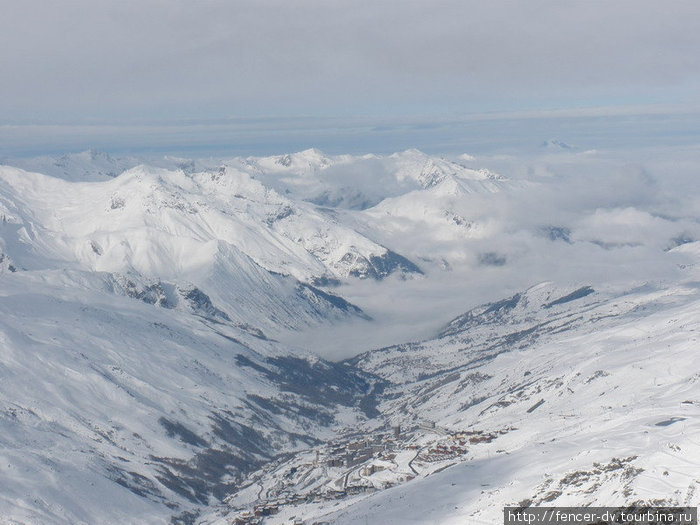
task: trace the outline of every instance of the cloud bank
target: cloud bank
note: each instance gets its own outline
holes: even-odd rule
[[[480,2],[476,1],[320,1],[280,2],[206,0],[195,2],[152,0],[112,2],[69,0],[58,3],[30,0],[6,4],[0,23],[0,115],[13,121],[123,121],[237,116],[425,114],[600,105],[697,102],[700,37],[697,29],[700,7],[695,1],[676,0],[672,6],[649,0],[558,2],[549,0]]]

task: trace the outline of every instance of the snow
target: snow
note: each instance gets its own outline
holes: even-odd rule
[[[165,487],[159,480],[168,471],[168,461],[189,461],[210,450],[229,450],[245,463],[259,456],[271,446],[294,449],[300,446],[298,435],[309,433],[319,437],[330,433],[321,422],[327,407],[279,391],[266,374],[240,365],[242,359],[267,367],[265,356],[288,356],[318,367],[318,359],[261,339],[228,323],[179,310],[159,308],[131,298],[100,292],[100,275],[45,274],[38,280],[27,271],[4,276],[0,300],[3,390],[2,423],[3,447],[0,483],[4,488],[0,504],[4,516],[23,506],[21,518],[33,523],[113,522],[135,516],[143,523],[160,523],[169,510],[162,505],[168,501],[185,510],[193,504],[172,486]],[[256,426],[257,439],[270,440],[252,447],[225,436],[219,418],[236,428],[249,426],[262,416],[267,423]],[[306,406],[307,414],[268,412],[251,405],[251,395],[274,400],[278,396],[291,406]],[[361,416],[354,408],[342,417],[348,422]],[[238,469],[225,463],[220,466],[235,477]],[[33,500],[48,502],[37,506]]]
[[[309,520],[333,523],[493,523],[501,519],[503,507],[521,504],[572,506],[611,506],[662,500],[665,504],[695,506],[699,502],[697,474],[700,457],[698,442],[698,374],[697,335],[700,330],[700,291],[696,283],[632,291],[619,295],[594,294],[544,309],[553,295],[565,296],[548,282],[523,293],[522,303],[492,325],[490,332],[480,334],[481,323],[459,332],[459,337],[468,337],[475,349],[465,351],[452,335],[409,347],[403,346],[364,356],[359,365],[389,378],[381,363],[391,363],[395,357],[403,364],[391,369],[393,384],[381,409],[384,414],[403,414],[406,429],[415,418],[433,420],[438,431],[419,431],[413,441],[422,451],[437,445],[455,443],[442,435],[463,432],[497,432],[492,442],[469,442],[466,455],[454,459],[418,462],[419,475],[413,481],[401,482],[409,471],[405,462],[409,449],[398,454],[389,470],[382,471],[382,480],[398,483],[395,487],[340,501],[335,508],[328,503],[287,508],[264,523],[284,523],[296,511]],[[553,325],[524,344],[499,347],[498,339],[521,331],[521,322],[531,326]],[[499,348],[490,360],[478,350],[480,340]],[[445,358],[446,364],[435,366],[435,358]],[[425,379],[415,376],[424,371],[432,373]],[[480,381],[463,382],[479,373]],[[344,470],[332,477],[343,478]],[[545,314],[544,320],[531,317]],[[447,374],[458,376],[445,381]],[[476,395],[480,401],[468,403]]]
[[[464,156],[451,160],[410,150],[390,155],[328,155],[313,149],[285,155],[226,159],[118,158],[92,151],[52,158],[22,159],[0,171],[0,515],[26,523],[162,523],[172,518],[222,524],[260,504],[275,503],[280,510],[263,523],[287,523],[294,518],[335,523],[492,523],[501,519],[502,506],[525,502],[554,505],[612,505],[661,499],[674,504],[698,505],[698,324],[699,316],[697,196],[691,190],[695,175],[673,171],[665,178],[564,150],[521,172],[504,162]],[[665,172],[671,165],[656,164],[653,173]]]

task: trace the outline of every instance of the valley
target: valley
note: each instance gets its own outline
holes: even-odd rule
[[[700,463],[697,332],[700,315],[700,230],[690,177],[641,189],[611,194],[592,185],[583,190],[567,168],[581,153],[565,152],[551,162],[562,174],[549,178],[502,174],[468,159],[432,157],[414,149],[390,155],[327,156],[316,149],[286,155],[226,159],[118,158],[96,152],[21,160],[0,169],[0,512],[14,523],[332,524],[353,523],[495,523],[506,505],[698,504]]]

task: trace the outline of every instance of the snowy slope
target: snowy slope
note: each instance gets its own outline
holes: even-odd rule
[[[427,155],[417,150],[410,150],[385,156],[372,155],[354,156],[349,155],[329,156],[318,150],[312,149],[296,153],[278,156],[227,160],[226,163],[252,173],[258,178],[281,192],[324,206],[349,209],[365,209],[373,206],[385,199],[402,195],[412,191],[431,188],[447,181],[451,181],[459,186],[460,190],[468,193],[497,191],[505,181],[503,177],[485,170],[474,170],[457,163]]]
[[[588,193],[567,177],[512,179],[411,150],[387,156],[330,156],[310,150],[276,157],[196,160],[165,158],[146,164],[89,152],[53,159],[25,159],[23,166],[52,176],[0,165],[0,514],[22,523],[208,523],[255,522],[254,513],[270,512],[263,523],[288,523],[296,519],[334,523],[494,523],[505,504],[613,504],[657,500],[685,504],[698,504],[697,340],[699,299],[697,198],[682,185],[651,185],[630,197],[603,184]],[[332,342],[354,358],[338,364],[322,360]],[[391,346],[356,355],[372,341],[372,330]],[[283,344],[302,341],[307,351]]]
[[[546,283],[500,302],[479,307],[452,321],[435,340],[370,352],[351,362],[389,381],[378,407],[382,416],[330,443],[282,464],[258,479],[258,486],[269,487],[267,497],[280,511],[263,523],[288,523],[295,515],[311,522],[346,523],[495,523],[502,519],[503,505],[626,505],[638,502],[694,506],[700,503],[700,459],[698,413],[700,409],[697,340],[700,325],[700,289],[694,281],[672,287],[648,285],[629,290],[595,291],[587,287],[564,289]],[[204,522],[223,523],[262,502],[247,492],[231,498],[226,520],[210,514]],[[390,426],[401,425],[401,434],[396,438]],[[342,462],[349,452],[352,461]]]
[[[0,164],[15,167],[27,171],[39,173],[72,182],[93,182],[109,180],[118,176],[123,172],[143,164],[175,171],[182,171],[190,174],[202,171],[216,171],[221,165],[221,161],[216,159],[195,159],[172,156],[158,156],[154,155],[138,156],[122,156],[109,154],[103,151],[91,149],[82,152],[57,155],[45,155],[34,157],[0,158]]]
[[[100,274],[66,271],[5,273],[0,294],[0,345],[2,349],[0,396],[1,515],[27,524],[80,523],[164,523],[171,516],[197,511],[232,491],[246,472],[276,455],[332,436],[332,426],[366,417],[358,406],[371,387],[366,375],[343,366],[326,363],[306,353],[294,352],[233,325],[214,311],[193,307],[188,310],[163,308],[137,297],[119,296],[97,289],[103,285]]]
[[[497,309],[476,311],[452,323],[440,339],[421,347],[427,353],[430,345],[440,345],[440,359],[447,353],[456,358],[435,377],[413,383],[412,395],[401,398],[401,412],[431,419],[449,432],[478,431],[495,435],[494,441],[470,443],[465,463],[360,504],[356,508],[328,520],[334,523],[357,523],[366,515],[385,523],[402,523],[409,515],[414,523],[443,523],[496,522],[504,505],[623,505],[639,502],[697,506],[700,501],[700,457],[698,415],[700,411],[697,336],[700,325],[700,290],[694,282],[662,289],[649,286],[611,297],[594,293],[574,300],[572,293],[542,296],[532,303],[540,288],[523,295],[519,301],[530,301],[529,309],[502,303]],[[433,363],[421,369],[427,374],[434,373]],[[572,302],[551,304],[568,297]],[[459,350],[467,342],[469,350]]]
[[[124,171],[141,163],[137,158],[111,156],[104,152],[93,150],[88,150],[83,152],[52,156],[42,156],[30,158],[6,158],[0,159],[0,164],[12,166],[28,171],[41,173],[53,177],[75,182],[96,181],[103,181],[117,176]]]
[[[486,169],[473,169],[457,162],[427,155],[417,150],[410,150],[385,156],[327,156],[316,149],[282,156],[228,160],[224,163],[248,172],[283,194],[333,209],[343,223],[416,261],[429,263],[424,268],[449,268],[474,258],[473,250],[461,243],[466,240],[478,240],[500,233],[495,219],[484,205],[492,195],[503,192],[514,195],[528,184],[510,179]]]
[[[54,256],[69,261],[76,259],[86,266],[99,270],[115,271],[129,268],[151,275],[170,277],[199,271],[202,265],[209,264],[220,242],[233,245],[268,270],[291,275],[304,280],[329,274],[338,278],[367,271],[360,261],[385,257],[389,251],[311,207],[293,203],[241,172],[198,173],[193,175],[153,168],[139,167],[124,173],[118,178],[103,183],[73,183],[3,167],[2,181],[9,203],[5,206],[20,209],[33,224],[37,242]]]
[[[393,272],[420,273],[420,269],[404,258],[344,226],[331,215],[305,203],[294,203],[240,172],[230,171],[191,174],[148,167],[137,167],[105,182],[73,183],[4,166],[0,173],[0,212],[3,216],[4,254],[13,261],[14,267],[30,270],[65,268],[135,275],[143,279],[162,280],[185,286],[192,284],[204,289],[240,321],[262,325],[265,329],[295,328],[327,318],[336,319],[361,313],[347,303],[315,288],[313,284],[355,277],[380,279]]]

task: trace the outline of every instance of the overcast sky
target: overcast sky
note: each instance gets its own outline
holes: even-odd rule
[[[696,107],[700,104],[700,2],[644,0],[393,1],[149,0],[5,1],[0,21],[0,124],[59,123],[142,123],[247,117],[347,116],[382,117],[426,116],[587,107],[657,106]]]

